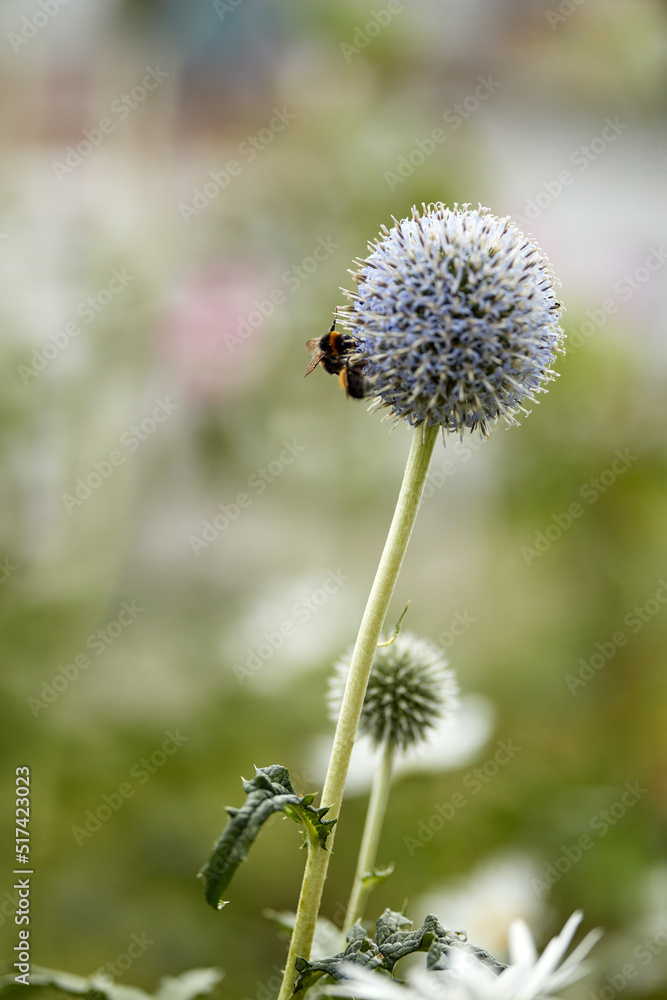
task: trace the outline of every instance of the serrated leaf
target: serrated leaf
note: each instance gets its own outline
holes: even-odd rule
[[[456,949],[464,951],[467,955],[484,965],[496,975],[500,974],[507,966],[496,959],[483,948],[459,940],[455,943],[437,942],[432,946],[427,957],[427,969],[434,971],[443,971],[451,968],[453,953]]]
[[[381,869],[374,869],[363,873],[361,880],[363,885],[370,887],[383,883],[394,871],[394,865],[392,863]]]
[[[222,897],[240,864],[246,859],[249,849],[264,823],[273,813],[281,811],[287,816],[304,825],[308,839],[317,842],[321,848],[326,849],[326,840],[337,820],[323,820],[330,807],[313,808],[314,794],[299,796],[292,786],[288,770],[279,764],[257,769],[255,778],[249,781],[243,780],[243,787],[247,797],[243,806],[238,809],[228,809],[230,820],[214,847],[210,858],[199,874],[204,878],[206,901],[217,910],[225,905]]]
[[[412,922],[401,913],[387,909],[377,921],[375,936],[368,936],[360,923],[355,924],[348,933],[346,950],[328,958],[311,961],[299,957],[295,963],[299,974],[295,989],[295,995],[302,996],[320,977],[327,976],[339,982],[346,978],[346,967],[351,963],[363,966],[370,971],[382,970],[391,974],[399,959],[416,952],[427,952],[427,969],[444,969],[449,966],[451,950],[461,948],[489,967],[497,974],[505,967],[486,952],[466,943],[465,935],[445,929],[434,915],[428,915],[418,930],[412,930]]]

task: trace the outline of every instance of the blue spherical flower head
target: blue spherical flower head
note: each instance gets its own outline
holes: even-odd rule
[[[513,425],[519,412],[529,413],[524,402],[533,400],[556,375],[550,367],[562,346],[563,332],[559,324],[560,305],[554,293],[555,280],[549,262],[532,239],[521,233],[508,218],[497,218],[486,209],[448,208],[439,203],[412,210],[412,218],[397,222],[370,246],[370,256],[356,262],[357,292],[345,292],[354,304],[346,309],[345,322],[358,343],[355,358],[362,362],[369,389],[398,418],[405,418],[412,424],[439,424],[447,431],[478,430],[487,437],[489,424],[501,417]]]

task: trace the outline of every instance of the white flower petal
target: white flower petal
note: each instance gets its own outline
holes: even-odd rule
[[[539,958],[527,979],[524,987],[526,1000],[534,996],[544,988],[548,986],[551,977],[568,948],[574,934],[583,916],[582,911],[576,911],[568,920],[557,937],[552,938]],[[521,1000],[524,1000],[524,993],[521,993]]]
[[[509,929],[509,952],[511,964],[519,965],[534,964],[537,959],[537,952],[534,941],[529,929],[523,920],[519,919],[512,922]]]
[[[588,973],[591,968],[591,964],[582,963],[582,961],[601,937],[603,933],[601,929],[593,929],[579,944],[561,966],[551,977],[552,989],[557,989],[576,981]]]

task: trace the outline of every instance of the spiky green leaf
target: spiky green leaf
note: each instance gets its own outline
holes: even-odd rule
[[[314,794],[298,795],[292,786],[288,770],[279,764],[257,769],[254,779],[242,782],[247,798],[242,808],[227,808],[230,820],[214,847],[210,858],[199,874],[204,878],[206,901],[217,910],[225,905],[222,897],[240,864],[246,859],[249,849],[266,820],[275,812],[281,812],[304,826],[305,837],[325,850],[327,839],[336,821],[323,819],[329,807],[313,808]]]
[[[368,887],[373,887],[382,883],[387,880],[394,870],[394,865],[392,863],[381,869],[377,868],[364,872],[361,879],[362,883],[363,884]]]
[[[347,936],[347,945],[344,951],[325,959],[310,961],[300,958],[295,962],[299,975],[295,989],[295,996],[301,996],[321,977],[328,976],[337,981],[343,981],[346,975],[345,970],[348,963],[362,965],[370,971],[379,970],[392,973],[397,962],[407,955],[417,952],[427,952],[427,969],[445,969],[449,966],[452,949],[463,949],[490,968],[497,974],[505,967],[482,949],[466,944],[465,934],[446,930],[433,915],[428,915],[421,927],[412,931],[412,922],[401,913],[387,909],[377,921],[375,936],[369,937],[360,923],[354,924]]]

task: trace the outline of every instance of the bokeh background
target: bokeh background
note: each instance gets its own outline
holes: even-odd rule
[[[4,0],[0,9],[2,152],[0,157],[1,367],[0,420],[3,819],[0,882],[3,955],[13,949],[14,768],[29,765],[32,773],[33,961],[85,975],[115,962],[141,939],[118,981],[152,990],[159,976],[214,964],[226,970],[220,996],[260,999],[275,995],[286,944],[262,911],[294,909],[304,861],[295,824],[275,819],[262,834],[218,914],[206,906],[197,875],[254,765],[286,764],[300,792],[321,787],[323,747],[332,736],[323,697],[330,665],[354,637],[397,493],[411,435],[351,400],[319,369],[304,382],[306,340],[327,330],[353,260],[384,225],[422,202],[483,203],[535,234],[561,280],[569,346],[558,380],[525,423],[486,442],[440,445],[389,619],[412,600],[406,626],[446,648],[464,695],[461,719],[443,746],[396,782],[379,855],[396,872],[374,895],[369,916],[404,905],[417,922],[434,906],[441,920],[502,957],[509,920],[525,916],[541,944],[579,907],[586,927],[604,926],[596,972],[569,995],[664,997],[667,983],[666,526],[667,4],[658,0],[409,0],[318,5],[251,1]],[[360,761],[344,804],[323,913],[340,923],[365,812],[364,770]],[[519,748],[499,766],[498,740]],[[456,792],[467,802],[444,820]]]

